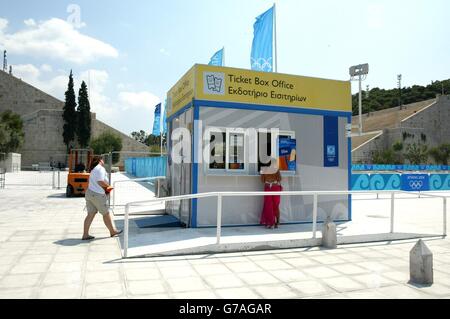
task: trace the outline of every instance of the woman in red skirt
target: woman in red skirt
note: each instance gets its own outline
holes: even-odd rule
[[[262,213],[260,223],[268,228],[278,228],[280,221],[280,213],[279,209],[280,199],[280,195],[264,195],[264,204]],[[271,165],[270,167],[265,167],[261,172],[261,180],[264,184],[264,192],[273,192],[282,191],[281,180],[281,176],[276,160],[275,161],[275,165]]]

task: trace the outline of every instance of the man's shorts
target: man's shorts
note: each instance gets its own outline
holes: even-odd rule
[[[94,214],[98,212],[103,215],[105,215],[109,213],[107,202],[107,197],[105,194],[101,194],[91,191],[93,190],[88,189],[86,192],[85,197],[87,210],[88,214]]]

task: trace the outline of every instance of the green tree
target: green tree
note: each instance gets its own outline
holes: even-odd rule
[[[10,110],[7,111],[0,113],[0,152],[6,153],[13,152],[17,151],[22,145],[24,141],[23,122],[19,114],[14,113]]]
[[[393,150],[396,152],[401,152],[403,149],[403,143],[399,141],[398,141],[394,143],[393,146]]]
[[[395,152],[391,149],[387,149],[385,150],[378,150],[373,152],[372,155],[372,163],[375,164],[398,164],[398,157],[397,157]]]
[[[450,144],[442,144],[429,150],[429,154],[437,164],[446,165],[448,165],[450,157]]]
[[[91,120],[90,105],[88,95],[88,91],[86,83],[83,81],[80,88],[79,93],[78,99],[77,118],[77,128],[76,133],[80,146],[83,148],[87,147],[89,144],[91,136]]]
[[[122,142],[121,137],[110,132],[104,132],[96,138],[91,141],[90,146],[94,151],[95,154],[105,154],[111,152],[120,152],[122,149]],[[117,163],[120,158],[120,154],[115,153],[117,154],[113,154],[112,161],[113,164]]]
[[[73,147],[73,141],[75,140],[77,117],[76,106],[76,96],[75,96],[73,79],[72,70],[71,71],[69,77],[68,89],[65,93],[65,102],[63,110],[63,118],[64,122],[63,129],[63,139],[66,146],[68,150]]]
[[[144,130],[141,130],[138,132],[135,131],[131,133],[131,135],[135,140],[140,142],[144,144],[148,145],[150,144],[147,144],[148,136]]]
[[[10,140],[10,136],[7,126],[6,128],[6,124],[0,122],[0,152],[5,152],[3,151],[7,148],[3,145],[6,145]]]
[[[399,141],[398,141],[393,144],[391,148],[386,149],[382,150],[379,150],[372,152],[372,163],[375,164],[403,164],[403,156],[402,152],[403,148],[403,143]]]
[[[418,144],[414,143],[415,144],[409,144],[406,149],[404,156],[411,164],[415,165],[426,164],[428,159],[428,148],[426,145],[422,144]]]

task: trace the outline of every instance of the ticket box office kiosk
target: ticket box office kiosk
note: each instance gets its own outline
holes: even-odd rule
[[[262,191],[264,187],[260,178],[261,168],[266,165],[268,157],[276,158],[283,178],[282,183],[284,191],[317,190],[348,190],[350,185],[351,153],[351,89],[350,82],[275,73],[260,72],[241,69],[196,64],[170,89],[167,96],[168,146],[167,180],[171,196],[220,191]],[[207,227],[216,225],[216,197],[167,202],[166,211],[177,217],[189,227]],[[263,203],[263,197],[223,197],[222,225],[227,226],[258,225]],[[312,223],[313,196],[282,196],[280,205],[281,223]],[[349,195],[318,196],[318,220],[323,222],[329,214],[337,221],[351,220],[351,200]],[[267,157],[261,158],[263,152]]]

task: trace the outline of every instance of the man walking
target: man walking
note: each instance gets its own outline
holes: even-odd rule
[[[110,233],[110,236],[113,237],[122,233],[122,230],[117,230],[115,227],[108,208],[107,201],[107,197],[106,193],[110,191],[112,188],[109,184],[106,171],[104,167],[104,162],[101,156],[94,156],[89,179],[89,185],[85,195],[87,211],[87,215],[84,222],[84,230],[82,240],[90,240],[96,238],[89,235],[89,230],[92,222],[97,212],[103,215],[103,220]]]

